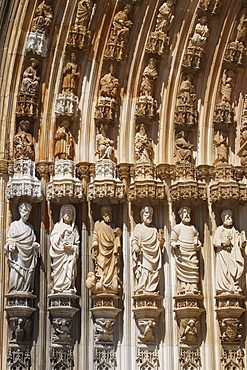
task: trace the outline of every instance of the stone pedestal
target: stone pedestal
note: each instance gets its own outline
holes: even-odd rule
[[[232,63],[238,66],[239,67],[245,64],[246,62],[246,58],[247,50],[243,43],[238,41],[233,41],[235,42],[230,42],[227,46],[224,57],[224,61],[228,63]]]
[[[30,341],[31,329],[32,323],[30,318],[32,314],[36,309],[33,306],[33,301],[36,296],[29,292],[15,292],[17,291],[6,294],[7,304],[5,309],[7,313],[7,318],[9,326],[9,343],[7,360],[9,369],[18,369],[29,370],[31,367],[31,360],[30,349],[31,339]]]
[[[31,202],[38,202],[42,201],[43,197],[43,193],[42,188],[41,181],[38,180],[35,175],[35,163],[31,160],[20,159],[15,161],[9,166],[8,171],[10,178],[7,184],[6,192],[6,196],[8,200],[18,199],[22,197],[22,198],[26,198]]]
[[[75,315],[79,310],[77,307],[77,300],[80,296],[67,292],[69,293],[63,292],[65,293],[60,293],[52,294],[48,295],[49,301],[49,306],[48,310],[50,314],[51,324],[51,340],[50,363],[51,369],[65,368],[71,370],[73,369],[73,365],[74,361],[73,356],[73,346],[72,333],[73,319]]]
[[[192,106],[187,104],[181,104],[177,105],[175,112],[174,124],[177,126],[183,125],[187,126],[192,127],[196,126],[198,122],[198,113],[196,109]]]
[[[64,93],[59,93],[56,100],[55,113],[58,116],[77,116],[78,112],[78,106],[79,100],[77,96],[72,94]]]
[[[90,32],[85,26],[81,25],[82,26],[72,26],[67,41],[67,45],[71,47],[80,49],[81,50],[87,47],[89,43],[90,36]]]
[[[227,102],[224,102],[216,104],[216,107],[215,107],[213,120],[214,124],[233,125],[234,123],[234,108]]]
[[[38,115],[38,106],[36,96],[33,95],[20,93],[20,95],[18,96],[16,108],[16,114],[18,117],[25,116],[31,117],[35,119]]]
[[[95,169],[95,176],[93,180],[88,184],[88,189],[87,193],[89,200],[102,198],[105,197],[115,198],[121,200],[124,198],[125,192],[125,188],[123,183],[117,178],[116,173],[116,164],[112,160],[108,159],[101,159],[96,162]]]
[[[95,118],[96,122],[104,121],[111,122],[115,122],[117,117],[116,110],[116,100],[108,97],[99,97],[95,110]]]
[[[192,68],[196,71],[201,70],[204,53],[204,49],[200,47],[193,46],[189,46],[186,50],[182,63],[182,66],[185,68]]]
[[[46,37],[45,33],[41,33],[37,31],[30,31],[28,35],[26,43],[25,50],[26,53],[31,52],[34,54],[36,54],[42,57],[46,57],[47,54],[48,44],[49,39]]]
[[[47,200],[55,200],[59,202],[64,198],[68,198],[72,202],[78,202],[83,200],[83,188],[82,183],[76,176],[76,164],[71,160],[64,160],[62,159],[55,162],[54,171],[54,176],[51,181],[47,185]]]
[[[136,116],[144,118],[145,117],[149,118],[150,119],[154,118],[156,116],[158,107],[157,102],[153,97],[149,96],[140,96],[137,101],[136,112]]]
[[[166,50],[167,51],[168,50],[170,42],[170,38],[168,37],[166,33],[159,31],[153,31],[152,33],[151,31],[146,47],[146,53],[154,54],[155,55],[156,54],[160,56],[164,56]]]

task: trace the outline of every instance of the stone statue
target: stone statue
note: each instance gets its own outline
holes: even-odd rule
[[[186,327],[185,327],[183,332],[180,338],[180,341],[183,342],[197,342],[198,338],[197,336],[198,332],[197,325],[197,320],[193,319],[190,319],[187,323]]]
[[[178,214],[180,215],[181,222],[173,227],[170,240],[172,248],[174,249],[175,260],[176,262],[176,268],[178,283],[178,294],[187,294],[185,293],[200,294],[198,287],[199,279],[199,267],[198,252],[201,248],[201,243],[199,239],[199,234],[193,225],[190,224],[191,220],[190,211],[189,207],[182,206],[179,210]]]
[[[233,214],[231,210],[227,209],[221,213],[221,217],[223,224],[216,229],[213,239],[213,244],[216,250],[216,294],[227,293],[233,293],[242,294],[241,278],[244,272],[244,259],[241,251],[246,245],[246,236],[244,231],[240,232],[235,229],[233,225]]]
[[[20,219],[11,223],[8,231],[6,243],[4,247],[4,252],[8,261],[9,269],[9,287],[8,292],[26,292],[33,291],[34,273],[40,246],[36,241],[36,237],[32,226],[27,222],[32,208],[30,203],[23,202],[19,205],[18,210],[20,215]]]
[[[50,29],[51,24],[53,16],[53,12],[51,6],[49,5],[50,1],[48,0],[43,0],[39,6],[37,7],[32,24],[31,29],[32,32],[36,32],[43,33],[47,35]]]
[[[177,134],[175,144],[177,163],[185,162],[189,163],[191,162],[193,157],[192,156],[193,145],[186,141],[186,135],[185,131],[181,131]]]
[[[99,159],[113,159],[114,151],[114,141],[108,138],[107,136],[108,126],[103,124],[101,124],[101,125],[98,129],[98,133],[96,136],[96,154],[98,155]]]
[[[60,210],[60,221],[56,223],[50,237],[51,244],[50,249],[50,255],[52,259],[51,269],[52,273],[51,275],[53,283],[51,293],[76,293],[75,284],[76,272],[77,274],[76,266],[76,262],[79,255],[79,235],[77,227],[75,224],[76,212],[74,206],[70,205],[63,205]]]
[[[156,22],[155,31],[167,33],[170,28],[172,22],[174,18],[174,0],[167,0],[160,6],[157,17]]]
[[[134,294],[139,294],[152,293],[159,294],[160,272],[162,265],[162,249],[164,244],[164,240],[157,230],[152,224],[153,212],[153,208],[149,206],[144,206],[140,212],[142,223],[136,225],[134,230],[131,244],[132,244],[133,267],[135,284],[134,282]]]
[[[228,139],[227,134],[226,132],[222,130],[217,130],[214,137],[214,141],[216,152],[216,160],[214,164],[219,163],[227,163],[228,161]]]
[[[239,23],[237,27],[237,30],[236,41],[245,43],[247,31],[247,15],[246,8],[244,8],[242,13],[241,16]]]
[[[113,342],[114,334],[114,330],[115,320],[109,319],[105,319],[101,318],[103,319],[96,319],[95,326],[95,335],[97,339],[98,342]]]
[[[71,53],[71,61],[67,63],[63,70],[63,72],[62,93],[73,94],[75,94],[76,86],[76,81],[80,76],[78,65],[76,63],[77,58],[76,57],[75,53]]]
[[[187,105],[194,106],[196,98],[195,89],[194,85],[192,84],[193,76],[192,74],[188,74],[190,75],[186,75],[180,86],[180,89],[178,97],[178,104],[183,104]]]
[[[68,160],[66,159],[73,160],[74,158],[74,139],[70,130],[69,129],[70,122],[66,120],[65,120],[60,123],[55,135],[55,148],[54,153],[56,161],[57,160],[61,159]]]
[[[116,294],[119,291],[121,282],[119,278],[119,262],[121,250],[120,238],[122,233],[121,229],[115,226],[112,222],[112,210],[110,206],[103,206],[101,209],[102,220],[95,223],[92,245],[91,246],[92,258],[94,262],[95,270],[94,272],[89,272],[87,281],[85,285],[95,293],[107,292]]]
[[[154,58],[150,58],[150,59],[147,66],[145,68],[143,72],[143,75],[140,87],[140,96],[150,96],[152,97],[154,93],[154,89],[155,83],[158,77],[158,75],[156,67],[156,61]]]
[[[37,97],[37,92],[38,90],[40,77],[38,77],[38,70],[37,72],[38,64],[38,60],[31,58],[31,65],[25,69],[23,73],[23,77],[20,90],[20,95],[23,95],[28,97],[35,98]]]
[[[151,162],[153,158],[153,143],[151,139],[147,137],[147,133],[145,124],[140,124],[137,128],[137,132],[135,136],[135,150],[136,160],[146,162],[146,161]]]
[[[34,158],[34,142],[33,137],[30,133],[26,132],[28,131],[30,126],[30,122],[26,120],[22,120],[19,124],[18,132],[16,134],[13,139],[14,153],[14,158],[17,159],[29,159],[33,160]]]
[[[190,46],[194,46],[193,47],[205,49],[209,35],[209,29],[207,25],[207,21],[208,21],[206,16],[201,17],[203,18],[198,19],[198,23],[196,24],[194,33],[190,41]]]
[[[221,98],[222,102],[226,103],[230,103],[231,101],[231,96],[234,83],[235,74],[233,70],[226,70],[226,68],[223,72],[223,74],[221,82]]]
[[[115,71],[114,66],[111,64],[109,68],[109,73],[106,74],[101,78],[100,83],[100,88],[99,95],[103,97],[107,97],[112,99],[116,99],[117,97],[119,85],[118,79],[114,77]]]
[[[74,27],[77,28],[83,27],[81,26],[87,27],[89,19],[91,14],[92,8],[92,1],[90,0],[80,0],[78,3],[76,17]]]

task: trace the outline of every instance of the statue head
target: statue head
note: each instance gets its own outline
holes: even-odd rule
[[[233,213],[230,209],[226,209],[224,210],[223,210],[221,214],[221,218],[223,223],[223,225],[227,227],[232,226],[233,222]]]
[[[103,220],[107,223],[110,223],[112,220],[112,210],[111,206],[102,206],[101,211],[101,216]]]
[[[115,69],[113,64],[110,64],[109,71],[111,75],[114,75],[115,73]]]
[[[18,210],[21,217],[22,221],[26,222],[28,219],[31,212],[32,208],[31,204],[27,202],[23,202],[18,206]]]
[[[154,58],[150,58],[148,64],[150,66],[154,68],[156,65],[156,60]]]
[[[71,53],[71,62],[76,62],[77,58],[75,53]]]
[[[152,223],[153,213],[153,207],[149,206],[146,206],[142,207],[142,208],[140,212],[142,222],[146,225],[150,225]]]
[[[37,59],[33,58],[30,59],[31,65],[34,69],[35,68],[38,66],[39,62]]]
[[[70,122],[67,120],[63,120],[59,125],[62,127],[68,128],[70,126]]]
[[[74,225],[75,221],[76,213],[75,207],[73,205],[69,204],[65,205],[63,205],[60,210],[60,222],[63,222],[67,224]]]
[[[19,129],[22,131],[26,132],[28,131],[30,126],[30,122],[27,120],[24,120],[20,121],[19,125]]]
[[[137,132],[138,132],[143,135],[147,133],[146,127],[145,124],[140,124],[137,128]]]
[[[183,207],[180,207],[178,213],[180,218],[183,223],[188,224],[189,224],[191,220],[191,216],[190,215],[191,211],[190,207],[185,206],[181,206]]]
[[[204,16],[200,18],[199,21],[201,24],[206,24],[207,22],[208,21],[206,16]]]
[[[124,13],[129,14],[131,10],[131,8],[132,8],[130,4],[128,4],[124,7],[123,11]]]

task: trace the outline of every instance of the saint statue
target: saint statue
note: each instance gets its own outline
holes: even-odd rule
[[[20,215],[20,219],[11,223],[8,231],[6,243],[4,247],[5,255],[8,261],[9,269],[9,286],[8,293],[13,292],[33,292],[34,273],[40,246],[36,241],[36,237],[32,226],[27,221],[29,217],[32,207],[30,203],[23,202],[19,205],[18,210]]]
[[[160,7],[158,13],[156,22],[155,31],[167,33],[169,29],[174,18],[174,13],[173,15],[174,9],[174,0],[166,0]]]
[[[192,160],[192,155],[193,145],[189,143],[186,139],[186,135],[185,131],[181,131],[177,134],[176,138],[175,145],[177,161],[178,163],[185,162],[191,162]]]
[[[86,285],[92,292],[97,293],[107,292],[116,294],[119,291],[121,282],[119,278],[119,262],[121,250],[120,238],[122,233],[121,229],[115,226],[112,222],[112,210],[110,206],[103,206],[101,209],[102,220],[95,223],[92,245],[91,246],[92,257],[95,268],[95,272],[89,272]]]
[[[221,217],[223,224],[216,229],[213,239],[213,244],[216,250],[216,294],[227,293],[231,293],[242,294],[241,278],[244,272],[244,260],[241,249],[243,249],[246,245],[246,236],[244,231],[240,232],[235,229],[233,225],[233,214],[231,210],[227,209],[221,213]]]
[[[61,159],[68,160],[66,159],[73,160],[74,158],[74,140],[71,132],[69,129],[70,122],[66,120],[65,120],[60,123],[55,135],[55,148],[54,153],[56,161],[57,160]]]
[[[155,83],[158,77],[158,73],[156,67],[156,61],[154,58],[150,58],[150,59],[147,66],[145,68],[143,72],[143,75],[140,87],[140,96],[149,96],[153,97]]]
[[[153,158],[153,143],[151,139],[147,137],[147,133],[145,124],[140,124],[137,129],[137,132],[135,136],[135,150],[136,160],[140,162],[151,162]]]
[[[197,48],[205,49],[209,35],[209,29],[207,25],[207,21],[208,21],[206,16],[201,17],[203,18],[198,19],[198,23],[196,24],[194,33],[191,39],[191,46],[193,46]]]
[[[183,104],[191,106],[194,106],[196,98],[195,89],[195,88],[192,83],[193,77],[192,73],[188,75],[186,75],[184,80],[183,80],[181,84],[179,93],[178,98],[178,103],[183,105]]]
[[[98,154],[99,159],[113,159],[114,151],[114,141],[108,138],[107,136],[108,126],[103,124],[102,123],[98,130],[98,134],[96,136],[96,154]]]
[[[187,294],[185,293],[199,294],[200,292],[198,288],[199,278],[199,267],[198,252],[201,248],[201,243],[199,239],[199,234],[195,227],[190,224],[191,220],[190,211],[189,207],[182,206],[179,210],[178,214],[180,215],[181,222],[173,227],[170,241],[171,245],[174,250],[175,259],[176,263],[176,270],[178,282],[178,294]]]
[[[226,103],[230,103],[231,102],[231,98],[232,90],[234,86],[234,82],[235,74],[233,70],[226,70],[226,68],[223,72],[223,74],[221,82],[221,93],[222,97],[221,98],[222,102]]]
[[[76,16],[75,23],[75,28],[79,28],[82,26],[87,27],[87,26],[90,16],[92,8],[92,1],[90,0],[80,0],[78,3]]]
[[[131,7],[128,5],[126,5],[123,10],[121,10],[117,13],[116,14],[113,21],[113,24],[110,35],[110,39],[114,39],[118,42],[122,40],[127,41],[132,23],[128,17],[129,12],[130,14]]]
[[[99,95],[103,97],[108,97],[112,99],[116,99],[118,97],[117,96],[119,85],[118,79],[115,76],[114,78],[115,71],[114,66],[111,64],[109,68],[109,73],[106,74],[101,78],[100,83],[100,88]]]
[[[14,158],[17,159],[29,159],[33,160],[34,158],[34,143],[33,136],[29,133],[27,132],[30,126],[30,122],[26,120],[22,120],[19,124],[18,132],[16,134],[13,139],[14,153]]]
[[[50,237],[51,244],[50,249],[50,255],[52,259],[51,269],[52,271],[51,275],[53,283],[51,293],[76,293],[75,284],[75,280],[77,271],[76,266],[76,262],[79,255],[79,243],[80,243],[78,230],[75,224],[76,212],[74,206],[70,205],[63,205],[60,210],[60,221],[56,223]]]
[[[38,60],[31,58],[31,65],[25,69],[23,73],[23,77],[20,90],[20,95],[26,95],[31,97],[35,97],[37,96],[37,92],[38,90],[40,77],[38,77],[38,73],[37,69],[38,65]]]
[[[227,163],[228,161],[228,139],[227,134],[226,132],[222,130],[219,130],[215,132],[214,141],[216,152],[216,160],[214,163],[214,164],[221,163]]]
[[[32,23],[31,30],[33,32],[45,33],[47,35],[49,31],[51,24],[53,16],[53,12],[51,7],[49,4],[50,0],[43,0],[37,8],[35,12],[34,18]]]
[[[76,57],[75,53],[71,53],[71,61],[67,63],[63,70],[63,72],[62,93],[75,94],[76,86],[76,81],[80,76],[78,65],[76,63],[77,58]]]
[[[164,244],[164,240],[157,230],[152,224],[153,212],[153,208],[149,206],[144,206],[141,210],[140,214],[142,223],[136,225],[134,230],[131,244],[132,248],[134,279],[134,294],[139,294],[152,293],[159,294],[160,272],[162,265],[162,249]]]

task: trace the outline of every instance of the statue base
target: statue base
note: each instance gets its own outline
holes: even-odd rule
[[[99,97],[95,110],[95,121],[97,122],[106,121],[111,122],[115,122],[117,117],[116,112],[116,100],[108,97]]]
[[[73,94],[63,93],[58,94],[56,101],[55,112],[56,116],[77,116],[78,112],[78,106],[79,100],[77,96]]]
[[[150,119],[154,118],[157,114],[158,105],[156,100],[153,97],[149,96],[140,96],[137,101],[136,112],[136,116],[144,118],[145,117],[149,118]]]
[[[196,71],[201,70],[202,66],[202,61],[204,53],[204,49],[200,47],[193,46],[189,46],[186,50],[182,63],[182,66],[185,68],[192,68]]]
[[[25,49],[25,53],[31,52],[38,55],[42,57],[46,57],[47,53],[48,45],[48,41],[49,41],[45,34],[46,33],[42,33],[35,31],[36,32],[30,31],[27,39]]]

